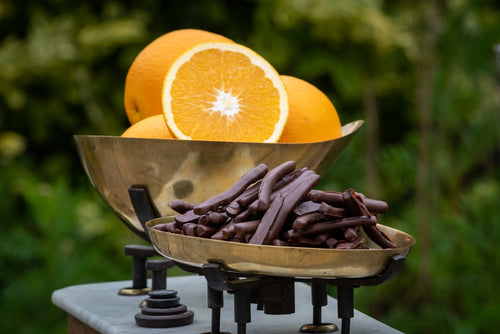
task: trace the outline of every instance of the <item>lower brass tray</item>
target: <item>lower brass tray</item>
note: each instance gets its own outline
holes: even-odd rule
[[[413,237],[396,229],[378,224],[378,228],[389,236],[398,247],[393,249],[382,249],[369,241],[368,246],[372,249],[357,249],[351,250],[296,247],[282,247],[263,245],[257,245],[186,236],[152,229],[154,225],[173,221],[173,217],[163,217],[151,220],[146,223],[147,232],[154,247],[164,257],[195,267],[200,267],[204,264],[216,262],[222,265],[226,269],[248,274],[288,277],[325,278],[354,278],[374,276],[380,273],[386,266],[389,259],[396,255],[407,256],[415,241]]]

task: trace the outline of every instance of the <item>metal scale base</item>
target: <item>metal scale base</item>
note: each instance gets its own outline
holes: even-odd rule
[[[322,308],[327,305],[326,285],[332,285],[337,287],[338,297],[338,316],[341,320],[341,334],[351,334],[351,319],[354,315],[354,288],[362,286],[371,286],[383,283],[394,277],[402,268],[406,258],[402,256],[393,256],[384,271],[378,275],[371,277],[357,278],[324,279],[275,277],[269,276],[246,276],[240,273],[227,272],[216,263],[207,264],[200,268],[187,266],[180,263],[176,263],[181,269],[202,275],[207,279],[207,305],[211,310],[211,331],[203,334],[222,334],[220,327],[220,316],[223,305],[223,290],[234,295],[234,320],[237,325],[237,334],[247,334],[247,324],[251,322],[251,303],[257,304],[257,309],[267,314],[278,315],[295,314],[295,303],[294,286],[295,282],[311,283],[311,303],[313,312],[312,320],[302,325],[299,331],[307,333],[324,333],[337,331],[338,327],[332,323],[322,323]],[[136,214],[146,231],[145,223],[158,216],[150,200],[146,187],[134,186],[129,189],[130,198]],[[137,278],[134,269],[134,280]]]
[[[171,328],[145,328],[136,325],[134,317],[139,311],[139,305],[145,299],[145,295],[129,296],[118,295],[117,291],[121,288],[131,284],[130,280],[69,286],[55,291],[52,295],[52,302],[70,316],[75,318],[88,327],[99,333],[106,334],[197,334],[210,332],[212,311],[207,306],[207,283],[205,278],[197,275],[168,277],[168,288],[178,291],[182,303],[194,312],[194,321],[189,325]],[[257,311],[254,304],[251,308],[251,322],[247,326],[247,334],[283,334],[300,333],[300,328],[302,324],[310,323],[312,318],[311,295],[311,287],[298,281],[295,285],[295,313],[286,315],[268,315],[261,311]],[[350,334],[369,334],[373,333],[396,334],[402,333],[354,309],[354,316],[351,322]],[[234,320],[234,294],[224,293],[223,298],[224,306],[221,310],[220,327],[222,332],[237,333],[237,326]],[[328,304],[322,308],[325,321],[336,323],[340,327],[337,317],[337,299],[328,296]],[[75,333],[69,328],[68,333]],[[147,284],[151,286],[151,279]]]

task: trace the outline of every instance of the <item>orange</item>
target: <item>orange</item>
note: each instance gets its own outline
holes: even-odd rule
[[[154,115],[141,120],[139,122],[135,123],[125,130],[121,137],[141,138],[171,139],[175,139],[176,138],[172,135],[167,126],[163,115]]]
[[[163,91],[163,110],[169,129],[178,139],[209,140],[251,142],[276,142],[282,133],[288,114],[288,101],[284,85],[275,69],[262,57],[248,48],[238,44],[217,42],[199,44],[178,58],[172,65],[165,79]]]
[[[340,120],[337,112],[333,104],[323,92],[313,85],[301,79],[295,77],[282,75],[281,79],[285,86],[288,94],[289,106],[289,113],[286,125],[278,142],[291,143],[318,142],[337,138],[342,136],[342,132]]]
[[[158,114],[162,114],[162,85],[167,72],[173,62],[182,54],[194,46],[201,43],[213,41],[227,42],[231,44],[231,40],[223,36],[202,30],[192,29],[182,29],[173,31],[163,35],[156,39],[144,48],[136,57],[128,71],[125,83],[124,100],[125,109],[131,125],[146,117]]]

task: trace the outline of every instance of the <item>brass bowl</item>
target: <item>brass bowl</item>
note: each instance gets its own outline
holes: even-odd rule
[[[346,147],[363,122],[359,120],[343,126],[343,137],[323,142],[293,144],[279,143],[254,143],[128,138],[113,136],[74,135],[81,162],[92,184],[102,198],[122,219],[126,225],[136,233],[142,236],[145,232],[133,209],[127,189],[136,185],[146,186],[154,206],[160,216],[168,216],[174,214],[168,205],[173,199],[181,199],[194,203],[199,203],[226,190],[247,171],[261,163],[265,163],[270,169],[288,160],[296,160],[297,168],[308,167],[321,175],[333,164]]]
[[[415,241],[413,237],[396,229],[379,224],[378,228],[390,237],[398,248],[390,249],[382,249],[370,241],[366,244],[372,249],[356,249],[352,250],[297,247],[283,247],[247,244],[193,237],[161,231],[151,228],[155,225],[173,221],[173,217],[162,217],[146,222],[147,231],[154,247],[163,256],[194,267],[198,267],[211,262],[216,262],[226,269],[248,274],[266,275],[286,277],[339,278],[346,278],[367,277],[379,274],[386,266],[390,258],[396,255],[407,256]]]

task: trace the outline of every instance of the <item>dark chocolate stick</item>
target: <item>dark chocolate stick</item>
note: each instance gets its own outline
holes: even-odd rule
[[[166,232],[169,232],[174,233],[174,232],[177,228],[176,223],[174,222],[168,222],[170,223],[166,223],[158,224],[152,227],[154,229]]]
[[[261,164],[247,171],[238,181],[236,181],[230,189],[211,198],[200,204],[196,205],[193,209],[194,212],[199,215],[204,214],[211,210],[215,210],[219,206],[228,204],[244,191],[249,186],[253,183],[261,179],[266,174],[268,169],[265,164]]]
[[[228,217],[224,212],[210,212],[208,213],[209,217],[209,220],[211,224],[219,225],[224,223],[227,221]]]
[[[343,208],[335,207],[330,205],[325,202],[321,202],[317,210],[325,215],[340,218],[344,218],[349,216],[349,213]]]
[[[343,204],[346,209],[354,216],[363,215],[370,216],[371,214],[366,206],[365,202],[359,194],[353,189],[347,189],[342,195]]]
[[[276,187],[274,188],[278,188],[283,186],[289,183],[297,178],[304,172],[309,169],[307,167],[303,167],[303,168],[294,171],[286,175],[280,180],[276,183]]]
[[[232,201],[229,205],[226,206],[225,210],[228,216],[233,217],[240,213],[240,212],[242,208],[236,201]]]
[[[192,208],[196,205],[195,204],[178,199],[174,199],[169,205],[171,209],[181,214],[183,214],[188,211],[194,209]]]
[[[199,224],[207,225],[208,224],[219,225],[223,223],[227,220],[228,216],[224,213],[210,211],[210,212],[201,216],[200,217],[198,221]]]
[[[165,226],[169,223],[161,223],[163,224],[158,224],[153,226],[152,229],[158,230],[161,231],[165,231],[163,232],[167,231],[167,227]]]
[[[300,203],[294,208],[293,212],[298,216],[308,213],[316,211],[318,211],[320,204],[309,200],[310,201],[305,201]]]
[[[278,195],[272,200],[268,210],[266,210],[256,231],[252,237],[249,241],[250,244],[263,244],[273,223],[281,208],[283,204],[283,199],[281,195]]]
[[[249,203],[257,199],[261,181],[259,181],[248,188],[227,205],[225,209],[227,214],[232,217],[238,215],[244,208],[248,206]]]
[[[300,177],[290,184],[297,183],[295,188],[285,195],[283,204],[279,211],[277,216],[269,230],[269,232],[264,241],[265,244],[270,244],[273,239],[277,238],[283,228],[285,222],[290,213],[292,212],[294,207],[304,199],[312,188],[319,183],[320,179],[319,175],[313,172],[309,173],[304,172]]]
[[[247,210],[249,215],[257,215],[258,213],[258,204],[259,200],[257,199],[256,199],[248,206]]]
[[[362,226],[369,225],[373,226],[377,223],[371,217],[363,216],[357,216],[355,217],[351,217],[335,220],[316,223],[305,227],[299,232],[304,236],[312,235],[321,233],[345,227]]]
[[[235,236],[235,232],[234,228],[235,224],[233,221],[230,221],[226,226],[221,229],[223,235],[223,239],[228,240],[234,237]]]
[[[198,224],[194,223],[185,223],[182,227],[182,233],[185,235],[192,236],[196,236],[196,230],[198,226]]]
[[[182,228],[182,226],[186,223],[197,223],[200,216],[194,213],[193,210],[189,210],[183,214],[175,214],[174,219],[178,228]]]
[[[260,220],[250,220],[252,221],[247,221],[239,223],[235,223],[234,226],[234,231],[236,235],[244,236],[246,235],[255,233],[259,224],[260,224]]]
[[[356,240],[352,241],[346,242],[339,242],[335,247],[335,249],[354,249],[358,247],[360,243]]]
[[[274,168],[265,175],[260,186],[258,197],[258,202],[257,211],[265,211],[269,207],[271,199],[271,193],[273,189],[276,184],[281,178],[295,170],[296,166],[295,161],[287,161]]]
[[[223,232],[224,231],[220,230],[218,231],[211,236],[210,239],[219,240],[224,240],[223,233]]]
[[[356,239],[358,237],[358,233],[356,229],[357,228],[352,227],[348,227],[344,232],[344,239],[348,241],[352,241]]]
[[[363,229],[367,236],[382,248],[395,248],[397,247],[387,235],[381,231],[375,226],[363,226]]]
[[[314,241],[320,245],[326,244],[325,243],[330,237],[328,233],[322,233],[320,234],[319,234],[314,237]]]
[[[352,213],[365,214],[369,214],[368,208],[365,205],[363,197],[352,189],[347,189],[343,194],[343,199],[347,209]],[[367,236],[372,240],[378,245],[383,248],[396,248],[396,246],[389,237],[380,231],[376,226],[376,224],[370,226],[363,226],[363,229]],[[372,215],[371,219],[376,221],[376,217]]]
[[[322,213],[317,211],[313,212],[310,212],[299,216],[294,219],[292,226],[293,229],[301,229],[308,225],[318,222],[323,221],[331,220],[332,219],[326,216]]]
[[[273,188],[273,192],[276,192],[277,190],[281,190],[290,183],[295,180],[299,177],[306,171],[308,170],[307,166],[302,168],[291,172],[285,175],[280,179],[277,181]],[[271,199],[272,201],[272,196]]]
[[[344,203],[343,193],[339,192],[331,191],[312,190],[309,194],[309,198],[314,202],[318,203],[325,202],[333,206],[338,207],[346,207]],[[388,204],[383,201],[366,198],[362,198],[366,206],[371,213],[386,213],[388,210]],[[364,197],[364,195],[357,193],[362,197]]]
[[[326,244],[327,248],[333,248],[338,244],[338,240],[332,237],[330,238],[325,241],[325,246]]]
[[[278,193],[283,196],[291,190],[295,186],[292,184],[291,186],[290,184],[304,173],[308,169],[304,167],[304,168],[287,174],[280,179],[276,182],[270,195],[270,200],[271,202]],[[260,211],[266,211],[264,210],[259,210],[259,200],[256,195],[253,202],[247,204],[250,215],[258,215]],[[310,173],[313,171],[309,171]]]
[[[250,187],[248,188],[239,196],[234,201],[242,207],[246,207],[252,202],[256,199],[258,198],[258,193],[260,188],[261,180]]]
[[[271,202],[278,194],[283,197],[296,188],[297,184],[297,179],[306,177],[304,176],[315,174],[313,171],[304,168],[302,169],[288,174],[279,181],[273,189],[273,191],[270,196]],[[258,198],[249,205],[248,208],[251,215],[257,215],[259,212],[258,208],[259,202]],[[296,174],[297,176],[292,178],[288,176],[292,174]],[[288,179],[284,182],[285,178]]]
[[[282,233],[282,238],[288,241],[295,239],[297,239],[301,236],[301,232],[299,230],[291,229]]]
[[[302,185],[303,181],[309,177],[316,175],[313,171],[302,169],[301,170],[293,172],[287,175],[297,172],[299,172],[297,177],[279,189],[272,192],[271,196],[271,205],[276,198],[280,198],[280,202],[282,203],[284,197]],[[265,212],[260,225],[257,231],[251,239],[252,243],[261,244],[266,241],[267,242],[271,240],[267,235],[269,234],[273,224],[276,219],[280,209],[275,207],[276,210],[272,210],[273,214],[272,217],[269,212],[272,206],[270,205],[269,209],[265,211]],[[258,199],[249,206],[248,212],[256,214],[257,203]],[[273,232],[274,238],[276,238],[280,231],[276,228]],[[280,219],[286,219],[283,214]],[[283,225],[284,221],[277,224],[279,225]]]
[[[198,224],[196,229],[196,233],[198,237],[207,238],[211,237],[214,234],[219,230],[216,227],[208,225],[204,225]]]
[[[281,187],[274,189],[271,195],[271,201],[276,194],[280,194],[284,197],[285,196],[289,193],[296,189],[298,185],[300,185],[301,180],[303,180],[308,177],[312,175],[317,175],[314,171],[306,169],[302,169],[298,171],[295,172],[299,172],[299,175],[294,179]]]
[[[240,223],[245,221],[250,217],[252,216],[249,209],[246,209],[238,214],[238,215],[233,218],[234,223]]]

